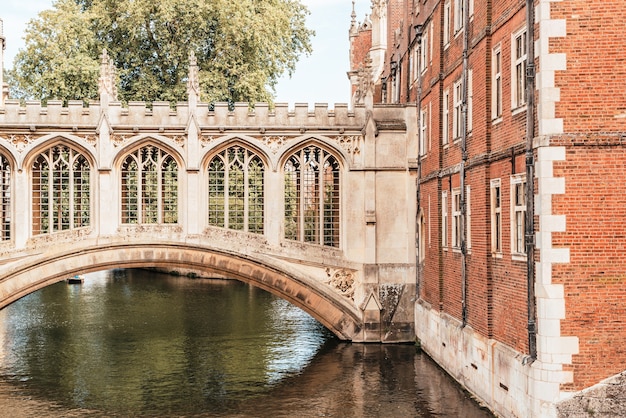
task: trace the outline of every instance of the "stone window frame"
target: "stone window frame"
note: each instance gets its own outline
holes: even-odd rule
[[[511,220],[511,252],[513,260],[526,260],[525,245],[525,227],[526,205],[525,187],[526,185],[526,174],[512,174],[510,181],[510,188]]]
[[[259,234],[263,234],[265,230],[265,174],[267,170],[266,164],[261,156],[254,150],[239,143],[234,143],[220,149],[209,158],[205,168],[207,193],[207,224],[210,226]]]
[[[33,236],[38,236],[91,227],[93,209],[91,196],[92,182],[92,164],[82,151],[64,143],[58,142],[44,148],[33,158],[30,168],[30,173],[32,220],[31,232]]]
[[[444,190],[442,193],[442,221],[441,225],[442,231],[442,246],[444,250],[448,249],[449,242],[448,241],[448,190]]]
[[[120,160],[120,221],[122,225],[178,225],[180,220],[180,176],[181,164],[172,153],[151,142],[142,144],[127,152]]]
[[[443,93],[443,101],[442,124],[442,144],[446,149],[449,145],[450,139],[450,112],[449,108],[450,94],[450,89],[445,89]]]
[[[428,108],[423,108],[420,112],[420,121],[419,144],[419,157],[426,157],[428,154],[430,140],[429,135],[430,132],[429,127],[429,112]]]
[[[500,178],[490,180],[490,207],[491,253],[493,257],[500,258],[502,257],[502,183]]]
[[[462,108],[463,93],[462,90],[463,86],[462,79],[460,79],[453,84],[453,127],[452,132],[453,142],[456,142],[460,140],[462,135],[463,123],[462,119],[463,115]]]
[[[336,248],[340,248],[341,240],[342,177],[343,179],[341,159],[334,153],[314,143],[308,143],[292,151],[287,155],[282,166],[284,181],[284,239]],[[323,168],[324,173],[320,174],[319,166]]]
[[[492,122],[497,123],[502,120],[503,104],[503,90],[502,67],[502,48],[500,43],[493,48],[492,55],[492,98]]]
[[[461,218],[462,214],[461,205],[461,188],[452,188],[451,203],[452,231],[452,238],[451,245],[454,250],[461,250]]]
[[[0,235],[0,242],[11,241],[12,213],[12,201],[11,197],[12,185],[12,167],[8,158],[4,154],[0,153]]]
[[[521,113],[526,107],[526,70],[528,57],[527,50],[527,44],[526,40],[527,34],[526,26],[511,34],[511,107],[513,114]]]
[[[451,0],[446,0],[444,5],[443,26],[443,39],[442,41],[445,49],[449,48],[450,42],[451,16]]]

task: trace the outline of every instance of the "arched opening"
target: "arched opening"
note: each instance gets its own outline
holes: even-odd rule
[[[208,225],[260,234],[264,233],[264,182],[265,164],[256,153],[241,145],[236,144],[230,146],[215,154],[210,160],[207,167],[208,185]]]
[[[234,279],[256,286],[286,300],[309,314],[321,323],[340,339],[358,341],[362,338],[362,320],[357,309],[338,293],[301,273],[279,264],[271,265],[268,259],[255,259],[251,256],[243,257],[233,254],[187,245],[146,244],[141,246],[130,244],[99,245],[61,254],[46,254],[40,259],[33,260],[0,278],[0,309],[28,294],[73,275],[116,268],[138,268],[189,269]]]
[[[327,151],[312,144],[301,148],[290,155],[284,165],[285,233],[285,238],[298,241],[334,247],[340,247],[340,167],[338,159]]]
[[[48,148],[37,155],[31,164],[32,184],[32,229],[33,235],[47,234],[86,227],[91,224],[91,168],[88,160],[82,153],[66,145],[59,144]]]
[[[123,224],[178,224],[178,187],[178,173],[179,169],[177,161],[169,153],[151,144],[147,144],[127,154],[121,165],[121,219]]]
[[[0,241],[9,241],[11,238],[11,227],[12,213],[11,190],[12,174],[11,166],[8,159],[4,155],[0,153]]]

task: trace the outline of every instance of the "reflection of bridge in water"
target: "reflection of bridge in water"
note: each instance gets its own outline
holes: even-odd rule
[[[246,281],[269,291],[304,309],[343,339],[357,341],[410,341],[414,340],[415,250],[415,221],[407,214],[414,213],[415,173],[410,168],[408,150],[418,148],[406,140],[405,112],[415,111],[402,106],[358,107],[351,109],[342,104],[329,111],[326,105],[269,108],[267,104],[236,104],[232,110],[219,102],[213,107],[200,103],[196,90],[189,88],[189,100],[172,109],[169,103],[130,103],[124,108],[110,93],[113,80],[102,77],[100,103],[71,102],[66,106],[52,100],[46,104],[6,101],[0,112],[0,130],[2,253],[0,272],[0,308],[25,295],[71,275],[119,267],[157,267],[170,270],[189,270]],[[103,71],[110,64],[103,56]]]

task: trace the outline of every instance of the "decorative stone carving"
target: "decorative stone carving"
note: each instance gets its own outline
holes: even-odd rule
[[[372,0],[372,16],[382,19],[386,17],[387,13],[388,0]]]
[[[124,135],[117,134],[115,135],[111,135],[111,140],[113,144],[116,148],[123,145],[124,143],[128,141],[128,138]]]
[[[355,98],[354,97],[355,104],[365,104],[367,95],[373,96],[374,90],[373,76],[372,65],[372,60],[369,54],[367,54],[364,61],[364,65],[360,66],[357,72],[357,86],[356,90],[354,94]]]
[[[172,234],[170,233],[179,234],[183,232],[181,225],[175,224],[142,224],[140,225],[123,225],[118,228],[118,233],[120,236],[131,237],[136,237],[145,234],[151,235],[156,234]]]
[[[330,285],[336,289],[344,296],[354,301],[355,284],[354,273],[345,269],[332,270],[331,268],[326,268],[326,273],[329,279],[324,282]]]
[[[187,87],[187,91],[189,98],[189,102],[195,106],[199,101],[200,97],[199,70],[199,68],[197,64],[197,60],[194,52],[192,50],[189,54],[189,66]]]
[[[10,135],[8,139],[11,144],[15,147],[18,153],[22,153],[26,147],[27,147],[34,141],[39,138],[39,136],[25,135]]]
[[[184,147],[184,146],[186,142],[186,137],[182,135],[176,135],[178,136],[174,136],[170,137],[176,144],[182,147]]]
[[[274,154],[277,153],[278,149],[280,149],[287,141],[288,140],[286,136],[275,136],[267,135],[269,136],[264,136],[261,140]]]
[[[98,139],[97,135],[87,135],[82,138],[88,143],[88,144],[94,147],[97,143],[97,139]]]
[[[206,147],[211,145],[210,144],[217,138],[215,136],[211,135],[202,135],[200,138],[200,143],[202,147]]]
[[[116,69],[113,62],[108,55],[107,50],[104,48],[101,56],[101,61],[100,76],[98,84],[99,90],[99,94],[102,96],[107,94],[112,101],[117,101],[117,96],[116,73]]]
[[[345,150],[349,154],[351,158],[353,164],[355,161],[355,156],[360,154],[361,150],[361,144],[363,140],[363,137],[359,135],[342,135],[331,138],[338,142],[339,146]]]
[[[43,234],[35,236],[29,239],[27,243],[27,248],[32,249],[44,248],[46,247],[59,245],[63,243],[72,243],[84,240],[88,236],[92,233],[92,228],[79,228],[81,229],[69,230],[60,232],[56,232],[52,234]]]

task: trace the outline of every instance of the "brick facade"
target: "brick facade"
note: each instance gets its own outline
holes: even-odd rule
[[[373,40],[379,31],[387,32],[383,68],[374,78],[374,102],[414,105],[420,158],[416,168],[418,175],[418,237],[419,268],[416,331],[426,351],[455,377],[503,416],[556,416],[558,402],[626,370],[625,287],[626,256],[626,195],[620,190],[626,179],[622,166],[626,160],[626,39],[622,33],[626,20],[620,0],[534,0],[532,32],[527,30],[528,14],[525,0],[372,0],[373,14],[387,17],[373,20]],[[533,258],[526,255],[523,218],[528,208],[534,214]],[[535,84],[533,99],[528,105],[525,80],[530,47],[534,48]],[[532,155],[532,206],[524,198],[527,151]],[[532,269],[533,294],[528,295],[528,268]],[[461,7],[469,10],[468,18],[459,19]],[[527,146],[529,125],[533,147]],[[536,336],[528,323],[536,320]]]

